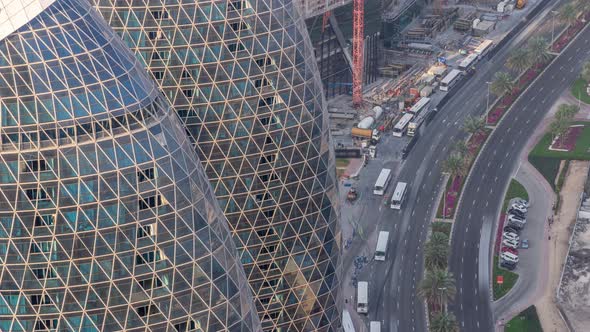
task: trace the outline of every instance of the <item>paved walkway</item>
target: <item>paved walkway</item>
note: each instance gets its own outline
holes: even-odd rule
[[[582,192],[590,164],[588,161],[572,161],[569,168],[567,176],[560,194],[561,198],[561,207],[553,225],[550,230],[549,235],[551,239],[549,243],[549,249],[548,256],[539,264],[548,265],[548,271],[540,299],[535,303],[543,328],[544,332],[558,332],[567,331],[567,327],[561,318],[555,303],[556,290],[559,284],[562,269],[567,253],[572,227],[574,223],[579,203],[579,197]]]

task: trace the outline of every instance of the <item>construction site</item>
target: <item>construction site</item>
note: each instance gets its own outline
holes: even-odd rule
[[[350,2],[342,2],[328,10],[319,11],[320,15],[308,15],[307,23],[315,50],[316,57],[328,104],[332,134],[336,147],[337,156],[348,157],[355,155],[365,156],[369,159],[376,155],[376,146],[382,135],[393,134],[403,146],[403,153],[407,154],[420,135],[422,123],[428,122],[436,113],[436,105],[451,91],[458,88],[457,83],[477,70],[478,63],[485,60],[496,44],[525,14],[527,7],[533,6],[539,0],[469,0],[392,0],[372,1],[354,0]]]

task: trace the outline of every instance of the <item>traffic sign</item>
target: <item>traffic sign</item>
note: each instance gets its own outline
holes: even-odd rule
[[[497,276],[497,284],[501,284],[499,285],[503,284],[503,277],[504,276],[501,275]]]

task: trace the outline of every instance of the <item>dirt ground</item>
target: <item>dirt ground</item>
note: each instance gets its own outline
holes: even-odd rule
[[[549,273],[546,277],[546,281],[542,291],[543,293],[540,299],[535,303],[541,322],[544,332],[558,332],[567,331],[567,327],[561,318],[555,302],[556,292],[569,245],[569,240],[577,212],[581,192],[582,193],[590,164],[588,161],[572,161],[569,168],[563,187],[560,194],[561,200],[561,207],[557,214],[554,218],[554,222],[549,231],[548,243],[549,247],[547,261],[549,268]]]

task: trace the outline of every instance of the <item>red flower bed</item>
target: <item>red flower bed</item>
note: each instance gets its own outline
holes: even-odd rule
[[[577,21],[569,27],[567,29],[554,43],[552,47],[552,51],[561,52],[580,30],[584,27],[585,23],[579,20]],[[585,15],[588,16],[588,14]]]
[[[563,137],[557,139],[551,146],[552,149],[555,149],[571,151],[575,148],[575,145],[578,137],[582,132],[585,126],[576,126],[574,127],[570,127]]]
[[[487,123],[494,125],[500,120],[504,113],[517,98],[522,90],[524,90],[539,74],[548,63],[541,63],[535,65],[522,74],[515,87],[499,101],[498,106],[494,107],[494,109],[488,113],[487,119]]]
[[[444,218],[452,216],[457,200],[459,191],[460,191],[463,179],[463,178],[459,176],[455,176],[453,179],[451,184],[446,193],[443,204],[444,214],[443,216]]]
[[[500,215],[500,220],[499,220],[495,242],[494,250],[496,254],[500,254],[499,253],[501,246],[504,222],[505,222],[506,215],[503,211]]]

